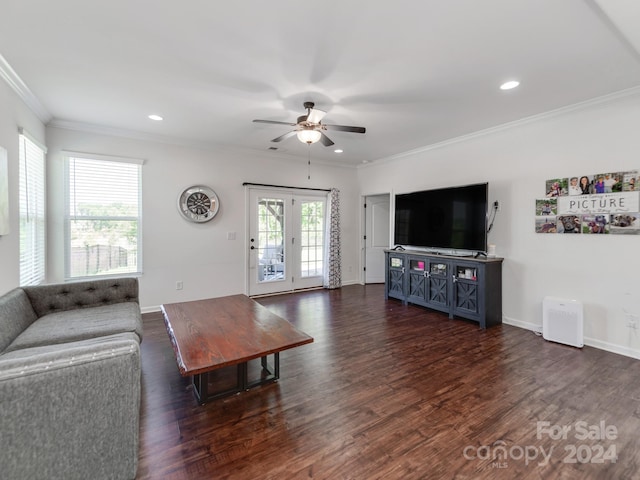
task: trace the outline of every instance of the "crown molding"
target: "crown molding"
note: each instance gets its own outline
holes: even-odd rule
[[[51,121],[52,116],[33,93],[1,54],[0,55],[0,76],[38,118],[45,125]]]
[[[365,168],[393,162],[401,159],[456,144],[468,141],[475,138],[482,137],[532,123],[557,117],[569,113],[582,110],[603,104],[610,103],[622,99],[640,95],[640,86],[635,86],[630,88],[580,102],[563,107],[527,117],[488,128],[421,147],[394,155],[370,161],[365,164],[359,166],[359,168]]]
[[[56,128],[68,130],[130,139],[136,140],[203,150],[209,150],[213,149],[223,151],[238,153],[254,157],[258,154],[287,161],[298,161],[302,158],[306,161],[308,160],[307,156],[286,153],[279,151],[257,150],[255,149],[224,145],[211,142],[206,142],[164,135],[152,134],[131,130],[86,123],[57,119],[53,118],[47,125],[48,128]],[[323,161],[312,157],[311,158],[312,164],[343,168],[357,168],[357,165],[349,164],[341,164],[337,162]]]
[[[150,142],[203,149],[207,149],[214,146],[212,143],[163,135],[147,133],[133,130],[74,121],[65,120],[54,118],[46,125],[50,127],[80,132],[91,133],[101,135],[112,136]]]

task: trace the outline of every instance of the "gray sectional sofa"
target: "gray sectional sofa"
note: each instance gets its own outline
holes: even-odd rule
[[[135,277],[17,288],[0,297],[0,478],[7,479],[132,479],[136,476],[138,454],[141,372],[140,344],[142,337],[142,324],[138,296],[138,283]]]

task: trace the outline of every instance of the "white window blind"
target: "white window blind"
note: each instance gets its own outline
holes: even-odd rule
[[[28,137],[24,131],[20,130],[19,141],[19,205],[20,227],[20,285],[36,285],[43,282],[45,278],[46,250],[46,217],[45,194],[45,150]]]
[[[113,159],[105,160],[105,156],[68,155],[66,163],[66,278],[74,278],[132,274],[140,274],[142,269],[141,234],[141,163],[131,159]]]

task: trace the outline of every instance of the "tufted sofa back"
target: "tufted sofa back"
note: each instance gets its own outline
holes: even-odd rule
[[[139,302],[138,295],[138,278],[128,277],[127,278],[91,280],[64,284],[44,285],[22,287],[26,293],[35,312],[38,317],[57,312],[81,308],[93,307],[125,302]]]

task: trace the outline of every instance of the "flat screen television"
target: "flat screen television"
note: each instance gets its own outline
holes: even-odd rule
[[[472,185],[444,188],[395,195],[395,215],[394,244],[403,246],[450,250],[460,250],[476,252],[486,252],[487,242],[488,182]]]

